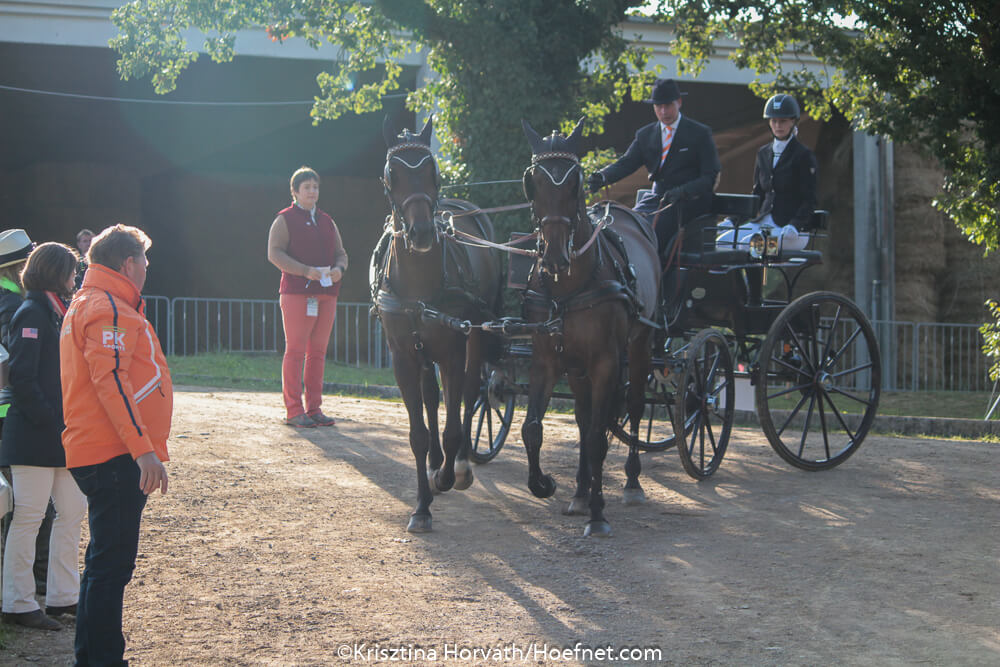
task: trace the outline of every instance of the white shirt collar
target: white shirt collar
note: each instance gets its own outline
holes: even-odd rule
[[[293,200],[293,205],[301,210],[308,212],[310,216],[310,222],[314,224],[316,223],[316,215],[315,217],[316,210],[316,206],[315,206],[308,210],[301,206],[298,202]]]
[[[781,154],[785,149],[793,137],[790,135],[788,139],[784,140],[779,140],[775,137],[772,144],[772,150],[775,155]]]

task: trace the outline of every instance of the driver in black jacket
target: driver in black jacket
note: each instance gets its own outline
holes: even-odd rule
[[[681,222],[685,223],[711,211],[712,196],[721,168],[717,150],[710,128],[681,114],[682,94],[673,79],[657,79],[648,102],[652,104],[657,121],[639,129],[625,154],[611,165],[592,174],[588,180],[588,187],[594,191],[623,179],[642,166],[648,170],[653,189],[641,192],[634,209],[654,224],[661,254],[678,230]],[[664,205],[679,204],[670,207],[656,214]]]

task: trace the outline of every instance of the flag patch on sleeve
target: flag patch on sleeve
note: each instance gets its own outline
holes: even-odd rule
[[[22,329],[22,338],[38,339],[38,328],[26,328],[28,327]]]

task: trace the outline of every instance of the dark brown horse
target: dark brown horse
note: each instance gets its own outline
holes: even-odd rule
[[[389,127],[387,118],[383,130],[388,149],[383,179],[392,210],[383,239],[373,256],[373,298],[392,353],[394,373],[409,415],[409,438],[417,468],[418,500],[407,529],[411,532],[430,531],[432,492],[469,488],[474,478],[469,461],[471,414],[478,394],[484,343],[481,330],[455,328],[461,322],[479,323],[495,314],[500,304],[501,270],[497,251],[457,244],[440,218],[443,212],[451,211],[456,229],[493,241],[493,225],[484,214],[465,215],[477,207],[459,200],[439,200],[440,181],[437,164],[431,150],[432,118],[417,136],[407,130],[397,136]],[[437,433],[438,388],[435,365],[440,374],[446,408],[445,428],[440,442]],[[427,411],[428,425],[423,420],[424,405]]]
[[[625,387],[621,372],[627,356],[629,387],[627,398],[632,440],[635,444],[643,408],[644,389],[650,361],[650,335],[655,325],[652,319],[657,303],[659,266],[654,235],[634,216],[616,211],[612,231],[620,241],[598,231],[585,211],[582,170],[577,153],[582,120],[567,139],[555,133],[543,139],[526,122],[522,122],[534,156],[524,176],[525,194],[532,203],[532,217],[539,236],[539,257],[525,293],[525,316],[530,323],[562,319],[562,335],[534,334],[527,413],[522,432],[529,463],[529,488],[536,497],[551,497],[557,487],[553,478],[541,471],[542,422],[555,384],[565,373],[575,399],[575,416],[580,435],[580,454],[576,491],[566,514],[584,513],[589,506],[590,519],[584,535],[611,536],[611,528],[604,516],[603,467],[608,447],[607,433]],[[626,465],[627,481],[624,496],[627,504],[643,502],[644,494],[638,480],[640,465],[637,446],[631,445]]]

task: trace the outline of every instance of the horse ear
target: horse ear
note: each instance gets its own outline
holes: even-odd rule
[[[544,141],[525,119],[522,119],[522,127],[531,147],[533,155],[544,151]]]
[[[393,146],[397,143],[397,140],[395,132],[393,132],[390,120],[390,117],[387,113],[384,118],[382,130],[383,132],[383,137],[387,146],[391,148]]]
[[[433,132],[433,115],[430,115],[427,120],[422,130],[420,131],[419,138],[422,142],[429,146],[431,145],[431,140]]]
[[[581,117],[571,134],[567,139],[566,142],[571,152],[578,155],[578,147],[577,145],[582,133],[585,117]]]

